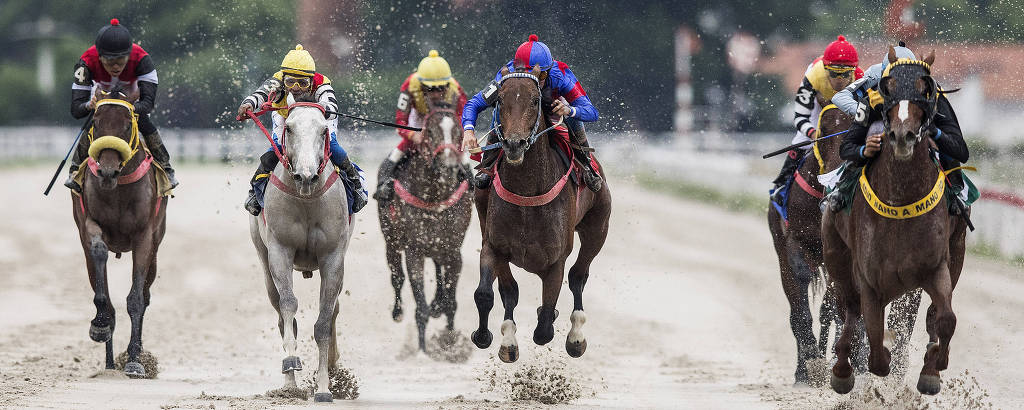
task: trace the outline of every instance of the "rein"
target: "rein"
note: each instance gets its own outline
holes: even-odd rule
[[[257,117],[271,111],[286,110],[290,110],[297,107],[313,107],[318,109],[322,114],[326,114],[326,110],[321,105],[311,102],[299,102],[283,107],[274,107],[269,102],[264,104],[260,111],[255,113],[248,111],[245,114],[254,121],[271,144],[273,151],[287,172],[291,173],[291,164],[288,157],[283,151],[285,140],[286,128],[281,137],[281,148],[280,150],[269,132],[258,119]],[[330,159],[330,137],[329,132],[325,128],[324,137],[324,155],[318,167],[318,174],[322,173]]]
[[[531,136],[528,138],[527,149],[534,144],[539,137],[549,131],[564,123],[564,117],[560,117],[559,121],[551,126],[539,132],[537,130],[541,123],[543,111],[542,104],[542,95],[539,78],[527,72],[514,72],[503,76],[498,83],[499,87],[507,80],[513,78],[526,78],[531,79],[534,83],[538,92],[537,102],[538,110],[537,118],[531,131]],[[500,147],[506,140],[500,129],[502,124],[498,123],[490,130],[484,134],[484,141],[493,131],[497,136],[498,142],[481,147],[479,151],[473,150],[470,152],[475,153],[496,149]],[[494,117],[496,122],[501,104],[500,98],[496,104]]]
[[[393,183],[396,194],[405,202],[413,207],[439,213],[444,211],[457,203],[463,196],[468,189],[469,185],[468,181],[463,181],[451,195],[446,200],[439,202],[427,202],[417,197],[406,189],[396,178]]]

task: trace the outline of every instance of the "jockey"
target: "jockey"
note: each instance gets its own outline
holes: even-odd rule
[[[297,45],[294,50],[289,51],[283,60],[279,71],[266,81],[240,104],[236,118],[240,121],[244,121],[246,111],[253,111],[269,100],[275,108],[288,107],[287,92],[296,96],[311,95],[326,111],[328,130],[330,137],[331,162],[340,169],[341,176],[346,177],[354,188],[352,212],[358,212],[367,202],[362,189],[358,171],[349,159],[348,154],[337,141],[337,100],[329,79],[316,71],[314,59],[301,45]],[[244,207],[254,216],[259,215],[262,209],[257,198],[256,190],[258,186],[265,186],[269,175],[276,167],[279,161],[271,146],[261,157],[259,165],[251,181],[252,187]],[[284,131],[288,110],[284,109],[272,112],[272,137],[279,146],[279,137]]]
[[[440,103],[447,103],[455,109],[457,117],[461,118],[467,97],[462,88],[452,75],[448,62],[435,50],[430,50],[427,57],[421,60],[416,71],[408,76],[401,86],[395,115],[397,124],[418,127],[424,126],[429,111],[428,107]],[[373,197],[379,201],[390,200],[394,193],[393,182],[397,165],[404,159],[409,151],[423,142],[423,133],[399,128],[397,132],[402,139],[398,145],[382,163],[380,173],[381,177]],[[468,162],[464,162],[460,178],[468,178],[471,174]]]
[[[889,64],[887,54],[883,56],[882,62],[871,66],[864,72],[864,76],[838,92],[833,96],[831,102],[848,115],[852,117],[856,115],[857,109],[859,104],[859,100],[867,96],[868,90],[876,87],[885,69]],[[894,47],[897,58],[904,58],[915,60],[916,58],[912,51],[901,41],[898,46]]]
[[[796,106],[794,116],[794,124],[797,130],[796,136],[792,139],[792,144],[804,142],[816,137],[815,122],[822,107],[817,97],[821,97],[822,101],[829,101],[838,90],[842,90],[852,82],[863,76],[863,71],[857,66],[858,60],[857,52],[853,45],[846,41],[845,37],[841,35],[827,46],[822,56],[818,57],[809,65],[795,98]],[[780,173],[773,182],[775,186],[773,190],[772,199],[781,202],[780,188],[790,180],[806,150],[801,148],[789,151]]]
[[[158,131],[148,115],[154,108],[158,79],[155,65],[145,50],[133,42],[129,32],[116,18],[110,20],[110,24],[100,29],[93,45],[82,54],[74,69],[71,99],[71,113],[74,118],[78,119],[88,116],[95,108],[98,100],[94,91],[109,91],[119,86],[138,96],[133,109],[138,116],[138,125],[146,145],[154,159],[165,171],[173,187],[178,185],[174,171],[169,162],[169,154],[161,139]],[[88,141],[81,139],[71,161],[70,170],[71,176],[64,185],[76,192],[81,192],[81,187],[72,178],[87,155]]]
[[[840,157],[849,162],[843,171],[835,188],[823,200],[834,213],[846,208],[846,200],[856,186],[853,180],[859,177],[861,168],[878,155],[881,150],[884,130],[880,125],[883,117],[883,99],[875,89],[870,89],[865,97],[860,100],[855,118],[840,147]],[[935,114],[921,134],[933,139],[938,149],[941,167],[947,170],[955,168],[969,159],[969,151],[954,111],[944,93],[938,92]],[[964,187],[962,171],[949,174],[947,180],[952,190],[959,193]],[[960,206],[954,209],[954,214],[966,206],[960,197],[956,196],[957,200],[961,202]]]
[[[530,35],[528,41],[521,44],[516,51],[514,58],[505,65],[510,71],[523,70],[529,71],[531,67],[539,66],[542,71],[539,77],[541,89],[543,112],[552,123],[556,123],[559,116],[563,117],[567,127],[558,127],[551,131],[570,144],[574,155],[582,165],[584,180],[588,187],[596,192],[602,188],[603,182],[601,178],[592,168],[590,162],[590,150],[582,122],[590,122],[598,120],[598,113],[574,74],[564,62],[554,60],[548,47],[537,39],[537,35]],[[483,92],[478,92],[467,104],[462,116],[462,122],[464,130],[463,148],[467,150],[478,147],[474,129],[478,114],[495,103],[496,94],[484,97]],[[486,151],[480,160],[482,169],[476,176],[475,184],[478,189],[487,189],[492,179],[487,168],[497,157],[497,150]],[[494,81],[486,90],[499,85],[502,75],[499,69]],[[477,159],[476,153],[472,158]]]

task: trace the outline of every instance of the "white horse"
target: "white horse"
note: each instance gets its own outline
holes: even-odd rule
[[[312,102],[298,102],[289,94],[288,99],[290,109],[283,138],[285,158],[273,171],[265,196],[265,206],[262,215],[250,218],[251,237],[264,267],[267,290],[272,304],[279,314],[279,325],[286,357],[283,361],[282,371],[285,375],[285,387],[296,388],[295,371],[302,370],[301,362],[296,355],[296,341],[297,323],[294,318],[298,304],[293,292],[293,276],[295,271],[311,272],[318,269],[321,277],[319,315],[314,327],[314,335],[319,351],[315,402],[332,402],[329,373],[336,369],[338,357],[336,333],[336,319],[339,312],[338,298],[343,282],[345,253],[353,232],[343,185],[329,160],[329,140],[323,108]]]

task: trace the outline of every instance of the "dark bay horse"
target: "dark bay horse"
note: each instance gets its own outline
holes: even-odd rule
[[[929,342],[917,387],[923,394],[937,394],[941,388],[940,371],[947,368],[950,341],[956,327],[956,317],[951,308],[951,296],[963,267],[966,224],[962,219],[950,215],[944,194],[944,174],[929,149],[933,143],[921,133],[934,114],[939,88],[929,74],[934,52],[922,61],[897,60],[891,47],[889,53],[890,69],[878,86],[885,100],[883,116],[886,127],[882,149],[872,163],[865,168],[850,213],[826,211],[821,225],[826,269],[837,287],[840,303],[845,309],[847,324],[863,317],[870,348],[869,371],[883,377],[889,374],[891,353],[883,344],[883,314],[885,305],[895,298],[922,287],[932,301],[926,320]],[[852,326],[846,326],[837,344],[838,359],[832,370],[832,387],[836,392],[847,393],[854,387],[854,378],[849,361]]]
[[[823,196],[824,188],[818,180],[817,176],[838,167],[841,161],[839,151],[842,134],[817,141],[795,175],[787,199],[788,223],[773,205],[768,206],[768,222],[779,263],[783,288],[790,307],[790,324],[797,343],[797,364],[795,372],[795,384],[805,384],[809,383],[806,360],[825,358],[830,324],[838,319],[834,292],[820,272],[823,262],[821,246],[821,214],[819,202]],[[849,128],[853,119],[833,105],[829,104],[822,109],[818,122],[819,137],[833,134]],[[826,289],[819,315],[820,328],[819,339],[815,338],[811,311],[809,305],[808,288],[813,285]]]
[[[167,201],[157,190],[157,181],[151,157],[140,142],[137,120],[133,106],[119,89],[115,89],[105,98],[97,102],[86,170],[80,195],[72,194],[73,216],[78,227],[97,313],[91,322],[90,339],[106,344],[106,369],[114,369],[112,337],[115,325],[115,312],[111,303],[107,279],[107,260],[109,252],[115,252],[118,258],[122,252],[132,252],[132,285],[127,298],[127,308],[131,321],[131,338],[127,349],[128,357],[124,370],[126,375],[135,378],[144,377],[154,369],[146,369],[139,361],[142,345],[143,316],[150,302],[150,288],[157,275],[157,252],[165,232]]]
[[[535,66],[532,71],[511,73],[503,68],[498,93],[497,114],[501,121],[499,137],[503,151],[502,156],[495,164],[493,186],[488,190],[478,190],[474,198],[480,219],[482,235],[480,283],[474,294],[479,316],[479,327],[471,336],[478,348],[487,348],[493,339],[488,327],[488,315],[494,300],[493,283],[496,278],[504,310],[504,320],[501,326],[502,337],[499,358],[506,363],[516,361],[519,356],[513,312],[519,297],[518,285],[510,269],[510,263],[537,274],[543,283],[542,303],[538,310],[538,323],[532,339],[540,346],[551,341],[554,335],[553,323],[557,316],[556,303],[563,282],[565,261],[572,251],[575,231],[579,233],[581,245],[577,259],[569,271],[568,284],[573,294],[574,306],[570,319],[572,326],[566,341],[566,349],[571,357],[580,357],[586,351],[586,341],[581,328],[586,319],[582,303],[582,293],[588,277],[591,263],[605,242],[611,209],[611,197],[607,185],[597,193],[566,183],[575,167],[573,163],[568,173],[560,156],[549,144],[550,132],[539,130],[551,124],[541,110],[541,83],[547,75]]]
[[[462,266],[461,248],[471,220],[471,184],[458,178],[462,157],[461,147],[454,143],[461,140],[461,128],[450,105],[440,105],[432,108],[425,118],[424,141],[398,170],[394,183],[396,197],[392,200],[378,202],[379,221],[386,241],[386,256],[395,293],[395,302],[392,315],[396,322],[401,321],[403,315],[401,293],[405,275],[402,268],[402,253],[405,257],[405,264],[416,305],[415,316],[418,333],[418,348],[425,352],[425,332],[428,316],[438,317],[442,314],[447,315],[447,331],[453,332],[456,307],[455,293]],[[434,261],[437,289],[428,307],[424,292],[424,258],[430,258]]]
[[[343,185],[338,182],[338,174],[330,164],[329,136],[324,108],[308,97],[296,101],[290,93],[287,97],[289,113],[281,143],[285,147],[281,160],[271,175],[265,198],[264,210],[259,216],[250,216],[250,234],[263,268],[265,282],[270,302],[279,315],[278,323],[286,356],[281,363],[286,388],[296,388],[295,372],[303,369],[297,353],[297,324],[295,317],[299,304],[293,289],[294,271],[311,272],[317,270],[320,274],[320,298],[313,336],[318,348],[318,365],[314,401],[329,402],[334,399],[330,389],[330,376],[338,370],[338,354],[336,327],[337,317],[340,311],[338,300],[343,284],[345,255],[353,230]]]

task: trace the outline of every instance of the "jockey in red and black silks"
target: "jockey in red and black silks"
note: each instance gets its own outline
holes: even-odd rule
[[[537,35],[530,35],[529,40],[518,47],[512,60],[505,65],[510,71],[523,70],[529,71],[529,67],[538,66],[547,73],[546,79],[541,80],[542,110],[552,124],[556,123],[559,116],[564,117],[565,127],[557,127],[551,131],[560,138],[584,148],[589,147],[582,122],[595,122],[598,118],[598,112],[588,97],[586,92],[566,63],[554,60],[548,47],[537,39]],[[464,148],[472,148],[477,146],[474,128],[479,113],[492,105],[480,91],[468,101],[462,115],[462,124],[465,131],[463,143]],[[590,161],[590,153],[574,148],[573,153],[584,166],[584,180],[589,188],[595,192],[600,190],[603,185],[602,179],[592,167]],[[479,172],[476,178],[476,186],[481,189],[486,189],[490,184],[490,175],[485,172]],[[470,158],[487,165],[497,154],[497,150],[487,151],[483,156],[476,154]],[[500,68],[492,85],[497,86],[502,77]]]
[[[152,59],[142,47],[133,43],[130,33],[117,19],[112,19],[108,25],[100,29],[96,38],[95,44],[83,53],[74,68],[71,100],[71,113],[74,118],[78,119],[88,116],[94,109],[99,98],[95,95],[97,91],[108,92],[116,88],[123,90],[134,97],[137,92],[137,99],[134,103],[134,109],[138,117],[139,132],[143,135],[146,145],[153,157],[165,170],[173,187],[179,185],[169,161],[169,154],[161,139],[158,131],[149,116],[154,108],[158,82],[157,72]],[[70,169],[73,176],[86,156],[88,142],[83,139],[73,157]],[[71,178],[64,184],[73,190],[80,192],[81,187]]]
[[[448,62],[435,50],[430,50],[427,56],[421,60],[415,72],[409,75],[400,87],[396,108],[395,124],[420,128],[425,127],[430,105],[446,104],[455,110],[457,118],[461,118],[467,99],[465,92],[453,76]],[[415,131],[398,128],[397,133],[402,138],[400,142],[384,161],[379,172],[380,177],[374,197],[378,202],[393,199],[394,190],[393,183],[397,165],[406,158],[408,153],[423,141],[422,131]],[[460,179],[472,177],[468,157],[463,156],[463,166],[460,170]]]

